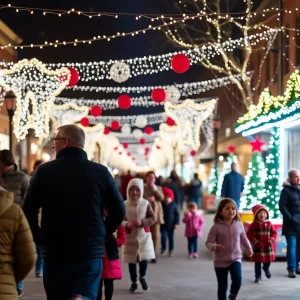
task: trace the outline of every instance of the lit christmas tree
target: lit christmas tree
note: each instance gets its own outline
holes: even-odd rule
[[[269,154],[266,159],[266,166],[267,172],[265,184],[265,196],[262,200],[262,204],[266,206],[269,210],[271,218],[278,218],[280,214],[278,206],[280,195],[281,189],[280,182],[280,156],[279,152],[280,142],[280,133],[279,128],[275,127],[272,132],[269,147]]]
[[[257,204],[261,204],[262,200],[265,197],[264,188],[266,178],[266,174],[265,165],[261,153],[262,152],[261,148],[264,143],[260,141],[257,135],[255,141],[250,143],[252,147],[252,155],[250,163],[249,161],[248,169],[245,182],[244,195],[241,202],[241,209],[251,210],[253,206]]]
[[[210,171],[210,173],[208,187],[208,194],[212,195],[216,195],[218,188],[218,180],[219,174],[218,165],[214,164],[213,165]]]
[[[220,197],[221,195],[222,186],[224,178],[225,175],[231,172],[231,164],[234,163],[238,163],[238,161],[236,155],[234,154],[235,148],[235,147],[231,145],[227,148],[229,154],[226,161],[223,164],[222,172],[221,173],[218,180],[218,184],[217,197]]]

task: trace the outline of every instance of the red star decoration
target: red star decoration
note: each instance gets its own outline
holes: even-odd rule
[[[230,145],[227,149],[229,154],[236,152],[235,151],[235,147],[232,145]]]
[[[252,152],[257,151],[261,153],[262,153],[262,148],[261,150],[262,145],[266,144],[265,143],[261,141],[260,141],[258,136],[256,136],[255,139],[256,140],[252,142],[248,142],[251,144],[252,148]]]

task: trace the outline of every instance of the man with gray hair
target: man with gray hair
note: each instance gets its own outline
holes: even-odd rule
[[[107,168],[99,164],[89,161],[84,150],[85,135],[83,130],[75,125],[66,125],[59,128],[53,141],[53,148],[56,153],[56,160],[42,164],[33,176],[28,190],[25,196],[23,208],[32,230],[36,243],[41,245],[44,262],[44,285],[48,300],[96,300],[99,285],[106,240],[109,239],[124,219],[125,211],[123,200]],[[41,229],[38,225],[38,212],[42,208]],[[108,214],[104,223],[103,212],[105,208]]]
[[[279,208],[283,216],[283,225],[282,232],[285,236],[287,241],[287,254],[288,276],[290,278],[295,278],[296,274],[300,275],[300,269],[299,265],[300,259],[300,170],[294,169],[288,172],[288,180],[284,183],[279,202]]]

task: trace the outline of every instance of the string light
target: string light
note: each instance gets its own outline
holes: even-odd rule
[[[0,84],[4,89],[6,91],[12,91],[16,96],[16,109],[13,120],[14,124],[14,132],[18,140],[21,140],[25,138],[30,128],[34,129],[36,137],[43,138],[49,136],[49,116],[48,112],[55,97],[66,87],[70,80],[71,75],[69,70],[65,68],[54,70],[47,69],[44,64],[36,59],[29,60],[25,59],[16,64],[10,69],[0,69]],[[36,85],[29,83],[38,81],[43,85]],[[61,81],[62,77],[67,78],[67,80]],[[32,106],[32,112],[30,109],[30,103]]]

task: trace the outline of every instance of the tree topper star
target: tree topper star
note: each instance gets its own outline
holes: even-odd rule
[[[252,148],[252,152],[258,151],[258,152],[262,153],[262,149],[261,148],[265,143],[261,141],[260,140],[258,136],[256,136],[255,139],[255,141],[251,142],[248,143],[251,144]]]

